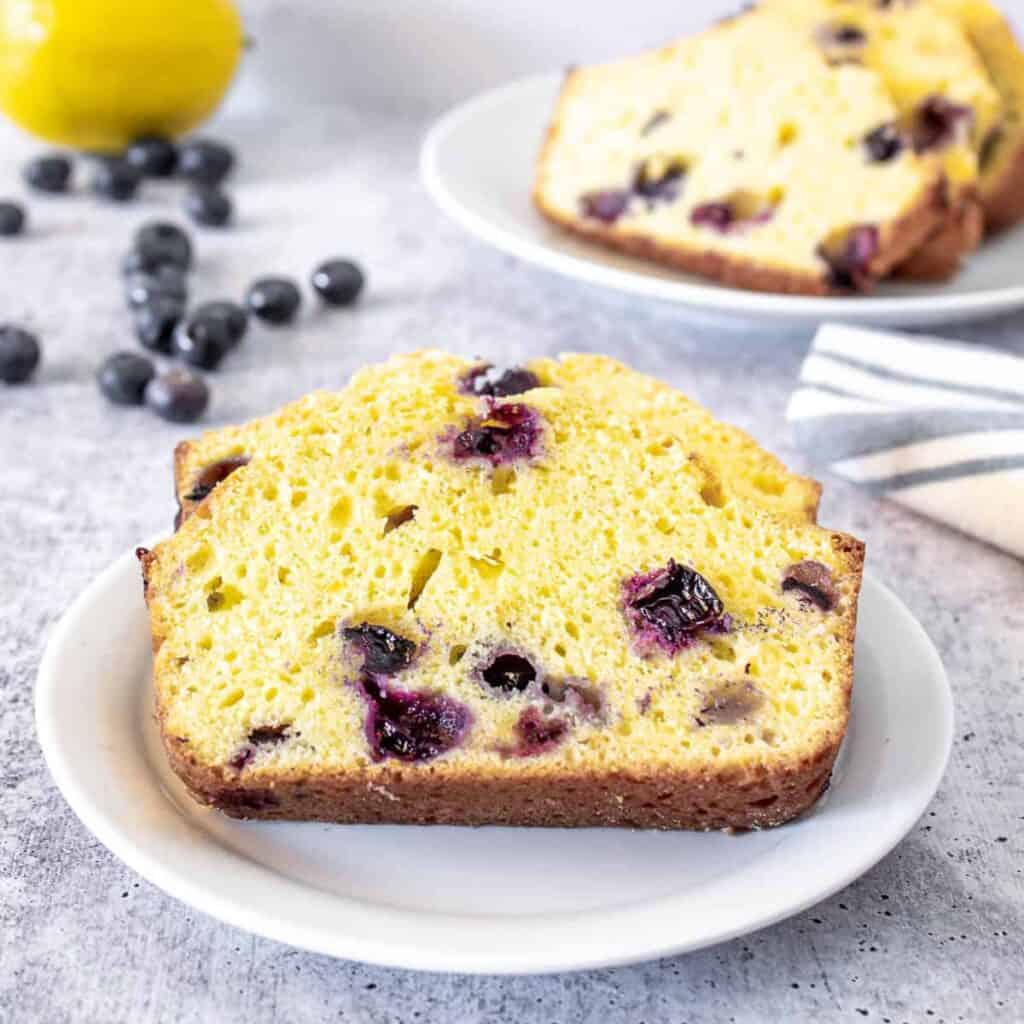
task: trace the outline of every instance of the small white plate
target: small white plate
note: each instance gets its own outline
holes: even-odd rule
[[[824,320],[883,325],[935,324],[984,317],[1024,306],[1024,226],[984,244],[954,279],[940,285],[884,283],[873,296],[818,297],[765,294],[726,287],[612,252],[575,238],[549,224],[534,209],[530,196],[535,163],[563,76],[555,74],[521,80],[469,100],[440,119],[429,132],[421,151],[421,173],[426,187],[441,209],[472,234],[522,259],[575,278],[633,294],[678,303],[704,318],[769,322],[778,327],[810,326]]]
[[[869,575],[863,589],[852,719],[831,791],[805,818],[775,830],[738,835],[587,830],[354,826],[236,822],[193,803],[166,765],[151,715],[149,630],[136,558],[128,552],[83,593],[53,631],[40,670],[36,693],[37,732],[53,777],[79,818],[113,853],[164,891],[219,919],[267,937],[329,955],[399,967],[473,973],[551,972],[627,963],[695,949],[761,928],[808,907],[851,882],[891,850],[924,811],[940,782],[952,741],[952,701],[942,665],[927,636],[901,603]]]

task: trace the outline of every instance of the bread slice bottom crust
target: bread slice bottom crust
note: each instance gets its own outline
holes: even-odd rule
[[[824,267],[821,275],[763,265],[722,252],[667,245],[650,237],[572,218],[546,204],[539,188],[534,188],[533,201],[540,213],[553,224],[577,236],[638,258],[710,279],[731,287],[772,293],[818,295],[844,294],[829,285]],[[893,269],[911,257],[931,235],[948,223],[945,182],[940,179],[917,205],[885,229],[878,252],[870,265],[871,276],[876,281],[887,276]]]
[[[195,764],[169,739],[166,745],[172,767],[198,802],[219,810],[232,818],[287,821],[318,821],[343,824],[394,824],[544,827],[623,827],[670,830],[756,829],[777,826],[802,814],[817,801],[828,785],[839,744],[823,747],[788,770],[737,780],[710,772],[702,776],[677,772],[590,774],[513,777],[450,777],[413,768],[308,777],[281,777],[271,785],[228,779],[208,767]]]
[[[983,238],[985,214],[977,195],[973,193],[951,204],[947,217],[922,244],[894,269],[894,275],[904,279],[922,281],[945,281],[955,275],[960,268],[962,259],[977,248]]]

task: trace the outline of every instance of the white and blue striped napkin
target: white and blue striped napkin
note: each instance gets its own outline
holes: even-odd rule
[[[820,328],[800,372],[801,386],[792,397],[787,414],[797,442],[816,466],[1024,558],[1024,359],[986,348],[828,324]]]

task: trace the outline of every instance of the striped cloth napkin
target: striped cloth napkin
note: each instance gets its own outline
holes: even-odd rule
[[[792,397],[787,414],[797,442],[816,466],[1024,558],[1024,359],[985,348],[827,324],[820,328],[800,372],[801,386]]]

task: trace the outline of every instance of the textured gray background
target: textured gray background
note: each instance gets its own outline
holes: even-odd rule
[[[945,660],[957,698],[957,738],[949,773],[931,810],[894,854],[837,897],[781,925],[711,950],[643,966],[537,979],[458,978],[376,969],[306,954],[241,933],[187,909],[140,880],[102,848],[69,811],[44,768],[32,725],[32,685],[46,635],[75,595],[114,557],[170,522],[170,449],[183,432],[140,411],[109,408],[94,390],[93,369],[106,353],[133,344],[120,297],[117,263],[135,225],[150,216],[176,212],[181,194],[170,186],[148,188],[140,203],[114,210],[84,196],[32,200],[30,236],[0,246],[0,320],[22,322],[40,333],[46,362],[32,386],[0,393],[0,1022],[286,1021],[589,1022],[840,1020],[947,1022],[1021,1019],[1024,821],[1024,570],[1009,557],[833,481],[826,490],[822,520],[866,539],[871,566],[919,616]],[[371,286],[359,311],[321,314],[308,305],[295,329],[256,330],[216,377],[209,426],[262,414],[310,388],[340,385],[359,364],[430,343],[503,361],[569,349],[605,351],[681,386],[794,462],[782,416],[807,339],[695,329],[670,308],[635,304],[525,267],[466,238],[434,209],[417,183],[414,163],[425,116],[304,108],[301,116],[276,118],[238,103],[218,128],[238,144],[244,166],[234,189],[241,212],[235,231],[200,234],[196,296],[238,296],[251,276],[275,270],[305,276],[317,259],[352,254],[368,268]],[[949,332],[1024,353],[1024,314]],[[33,147],[0,128],[0,193],[20,194],[16,168]]]

